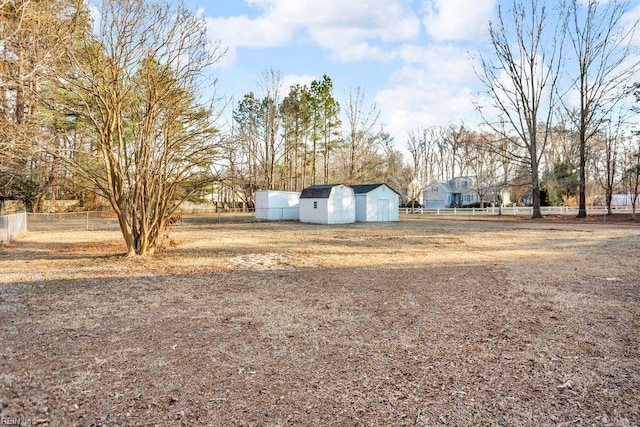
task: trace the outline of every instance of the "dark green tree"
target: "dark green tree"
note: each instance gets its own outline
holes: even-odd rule
[[[287,177],[284,189],[292,191],[300,191],[305,187],[307,168],[307,143],[309,132],[309,110],[307,105],[306,94],[307,92],[304,86],[297,84],[291,87],[289,94],[285,97],[280,105],[280,113],[282,117],[283,126],[284,154],[284,167]]]
[[[562,205],[567,198],[576,196],[578,188],[578,176],[575,167],[566,161],[559,160],[552,165],[552,169],[545,174],[544,181],[544,187],[547,192],[547,198],[549,205],[554,206]]]
[[[84,2],[76,0],[39,1],[15,0],[0,2],[0,197],[22,199],[30,210],[41,211],[45,198],[56,184],[60,184],[62,169],[60,161],[52,152],[51,148],[64,146],[65,113],[57,110],[58,101],[44,102],[51,97],[51,86],[57,75],[70,68],[66,49],[76,45],[86,32],[89,25],[88,10]]]
[[[243,183],[241,186],[243,191],[250,202],[253,200],[253,194],[256,190],[264,189],[266,183],[262,171],[263,159],[261,147],[260,130],[263,126],[263,118],[261,115],[261,103],[252,91],[243,96],[243,98],[236,107],[233,112],[233,135],[232,142],[238,150],[242,153],[241,158],[237,165],[238,176],[242,177]]]
[[[323,161],[323,180],[325,184],[330,182],[330,171],[331,157],[339,146],[341,140],[339,130],[341,123],[339,118],[340,106],[333,94],[333,82],[327,75],[323,75],[322,81],[315,81],[311,83],[311,92],[316,100],[320,119],[320,125],[319,132],[321,141],[320,145]]]

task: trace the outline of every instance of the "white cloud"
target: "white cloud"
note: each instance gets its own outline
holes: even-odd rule
[[[399,139],[405,137],[408,131],[431,125],[444,125],[466,119],[472,127],[477,116],[474,104],[474,90],[464,85],[451,85],[444,82],[435,81],[426,70],[407,66],[395,73],[391,78],[390,87],[381,91],[376,94],[375,101],[380,108],[388,130]],[[405,139],[395,141],[402,145]]]
[[[632,44],[636,46],[640,46],[640,4],[623,16],[623,24],[628,28],[632,28],[635,24],[636,30],[633,34]]]
[[[392,59],[394,53],[387,51],[385,51],[377,47],[371,45],[365,42],[355,43],[341,49],[336,49],[332,51],[331,58],[336,61],[344,63],[356,61],[372,60],[382,62]]]
[[[293,44],[318,47],[327,51],[329,58],[336,62],[346,63],[360,61],[384,62],[383,72],[396,61],[399,69],[388,78],[385,88],[377,92],[373,99],[381,110],[382,120],[399,145],[403,145],[408,131],[427,125],[442,125],[463,120],[473,127],[479,119],[474,104],[477,80],[470,55],[460,41],[485,41],[488,21],[493,15],[497,0],[478,0],[471,2],[464,0],[323,0],[243,0],[253,9],[249,15],[223,18],[212,18],[208,20],[211,33],[228,45],[232,54],[241,47],[282,47]],[[284,93],[293,83],[308,84],[319,76],[289,74],[283,78]],[[425,41],[425,28],[431,37]],[[421,11],[418,4],[424,4],[425,8]]]
[[[464,0],[428,0],[425,5],[426,11],[424,22],[427,32],[432,38],[438,41],[451,40],[456,40],[460,41],[469,40],[473,40],[486,37],[488,22],[493,16],[496,0],[476,0],[472,1]]]
[[[245,47],[278,47],[294,43],[310,43],[329,50],[332,58],[343,61],[370,60],[388,60],[391,54],[390,49],[384,49],[377,45],[388,43],[398,43],[417,39],[420,35],[420,22],[405,0],[325,0],[320,4],[315,0],[247,0],[246,3],[261,10],[259,16],[253,18],[246,15],[227,17],[207,18],[208,32],[211,38],[219,40],[232,48]]]
[[[293,35],[293,29],[282,23],[264,18],[253,19],[244,15],[235,17],[221,18],[207,18],[207,31],[211,38],[233,47],[253,47],[255,48],[281,46],[287,44],[291,39]]]
[[[97,6],[96,6],[92,4],[87,4],[87,6],[89,13],[90,20],[92,21],[92,30],[94,34],[98,34],[99,32],[100,27],[102,23],[102,18],[101,13]]]
[[[464,82],[475,79],[474,62],[469,53],[463,48],[449,44],[435,44],[422,46],[412,45],[405,45],[400,48],[399,55],[403,62],[409,64],[419,64],[423,65],[428,73],[431,80],[443,82]]]
[[[218,61],[214,64],[214,68],[227,68],[232,66],[236,63],[237,57],[237,50],[233,47],[220,42],[210,41],[207,47],[210,52],[219,57]]]
[[[290,74],[282,77],[282,86],[284,90],[284,93],[288,93],[290,90],[290,88],[296,84],[310,86],[312,81],[318,79],[317,77],[308,75],[302,75]]]

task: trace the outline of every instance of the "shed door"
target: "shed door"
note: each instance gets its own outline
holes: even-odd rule
[[[377,202],[377,221],[389,221],[389,209],[390,201],[387,199],[378,199]]]

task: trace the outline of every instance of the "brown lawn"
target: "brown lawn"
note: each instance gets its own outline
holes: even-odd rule
[[[408,215],[400,223],[324,226],[295,223],[259,223],[186,226],[175,229],[163,252],[150,259],[123,260],[124,247],[117,232],[74,232],[28,233],[0,251],[0,419],[5,424],[19,422],[53,426],[180,425],[489,425],[560,426],[591,425],[632,426],[640,424],[640,230],[637,224],[543,220],[421,217]]]

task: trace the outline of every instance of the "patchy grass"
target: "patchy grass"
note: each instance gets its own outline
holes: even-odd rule
[[[640,363],[640,229],[635,225],[516,220],[449,219],[408,216],[401,223],[322,226],[293,223],[224,224],[177,228],[172,238],[178,245],[150,259],[123,260],[124,248],[116,232],[32,233],[0,251],[0,416],[58,425],[173,425],[178,424],[247,425],[639,425]]]

